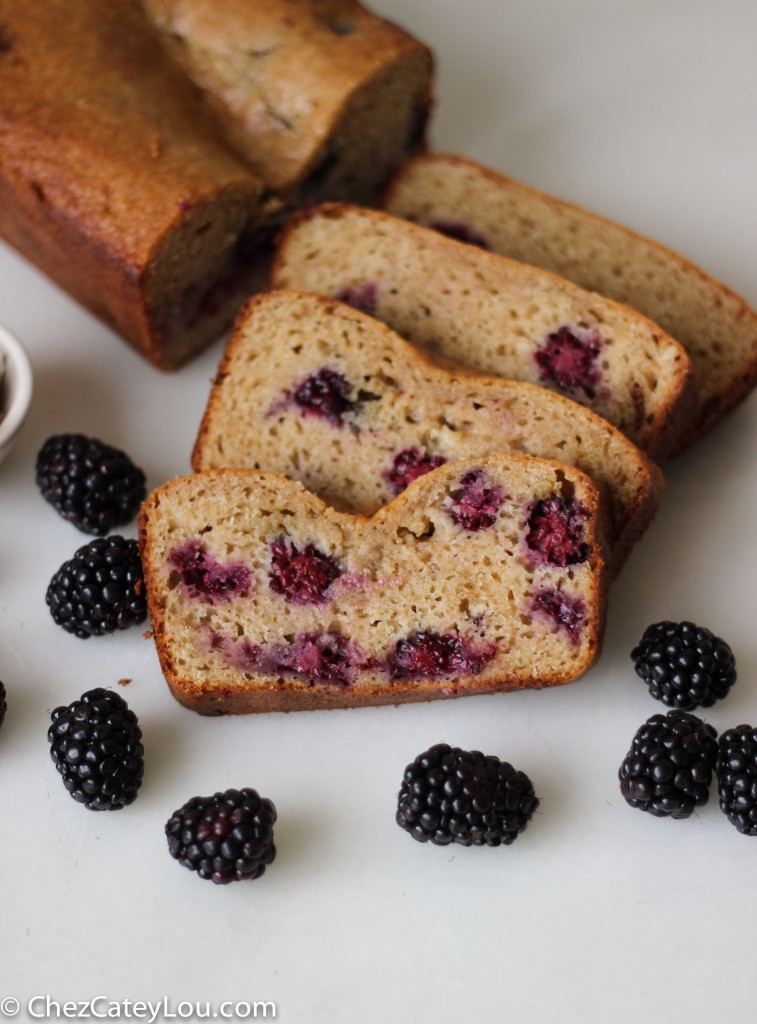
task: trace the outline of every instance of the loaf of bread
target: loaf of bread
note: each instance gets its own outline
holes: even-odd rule
[[[155,26],[138,0],[0,0],[0,235],[161,369],[175,369],[227,329],[242,301],[265,280],[272,235],[287,209],[313,194],[371,198],[401,162],[421,146],[430,105],[431,60],[427,49],[399,30],[366,13],[356,3],[271,0],[253,3],[148,2]]]
[[[150,18],[162,32],[169,52],[195,83],[214,112],[229,142],[255,169],[271,192],[293,204],[306,199],[340,198],[358,202],[373,201],[391,173],[423,143],[431,102],[432,57],[428,49],[401,29],[372,14],[354,0],[211,0],[142,0]]]
[[[590,290],[598,291],[647,315],[684,346],[690,357],[698,393],[697,409],[688,428],[677,445],[682,448],[713,426],[754,387],[757,377],[757,313],[730,290],[675,253],[593,213],[540,192],[459,156],[432,154],[409,162],[395,178],[384,201],[388,211],[505,255],[553,271]]]
[[[610,543],[612,567],[616,571],[655,513],[663,487],[662,474],[625,436],[585,407],[532,384],[442,368],[381,323],[337,301],[308,293],[276,291],[257,296],[240,313],[220,364],[194,448],[192,464],[195,471],[245,467],[268,470],[296,479],[335,507],[371,516],[419,476],[452,460],[509,451],[555,459],[578,467],[606,488],[611,503]]]
[[[198,106],[194,90],[181,71],[165,59],[159,39],[136,2],[93,0],[0,0],[2,87],[0,91],[0,235],[156,364],[167,369],[182,363],[227,327],[250,287],[257,230],[264,216],[261,201],[263,183],[226,145]]]
[[[494,455],[442,465],[414,482],[390,504],[369,518],[334,511],[295,480],[253,470],[219,470],[173,479],[149,495],[140,515],[140,543],[153,631],[162,670],[177,700],[202,713],[213,714],[390,704],[569,682],[586,671],[598,655],[603,630],[606,584],[601,535],[603,511],[599,491],[587,476],[560,463],[512,455]]]
[[[271,282],[274,288],[296,288],[333,296],[381,319],[409,341],[482,372],[543,384],[584,404],[616,426],[654,459],[663,459],[689,421],[692,403],[690,362],[683,348],[648,319],[617,303],[584,290],[558,276],[453,239],[389,214],[349,205],[328,203],[300,213],[289,221],[274,259]]]

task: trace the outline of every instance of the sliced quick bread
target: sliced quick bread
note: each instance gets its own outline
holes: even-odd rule
[[[188,707],[211,714],[389,704],[570,682],[585,672],[598,656],[603,629],[607,579],[603,555],[601,494],[591,480],[573,467],[525,456],[496,455],[443,465],[415,481],[393,502],[369,518],[336,512],[294,480],[253,470],[216,470],[171,480],[151,494],[140,513],[140,543],[153,631],[162,670],[175,696]],[[555,547],[546,509],[560,505],[568,528]]]
[[[593,409],[620,429],[653,458],[663,458],[689,423],[692,402],[690,361],[682,347],[640,314],[547,272],[458,241],[389,214],[345,204],[325,204],[295,216],[287,226],[274,259],[271,282],[275,288],[297,288],[337,297],[382,320],[413,343],[482,372],[544,384]]]
[[[439,465],[457,459],[509,451],[556,459],[578,467],[606,487],[610,498],[612,564],[616,571],[655,513],[663,487],[661,472],[624,435],[585,407],[532,384],[440,367],[381,323],[335,300],[297,291],[275,291],[255,297],[241,312],[220,364],[194,448],[192,466],[197,471],[227,467],[247,467],[273,471],[298,480],[328,502],[344,510],[371,515],[403,490],[408,483]]]
[[[562,275],[582,287],[602,293],[637,310],[654,320],[688,350],[698,392],[698,404],[690,426],[676,445],[683,448],[713,426],[751,390],[757,381],[757,313],[739,296],[676,253],[596,214],[538,191],[460,156],[434,154],[409,162],[393,181],[385,199],[386,209],[396,215],[436,228],[457,238]]]

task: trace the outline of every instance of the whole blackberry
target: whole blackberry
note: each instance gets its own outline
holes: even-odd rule
[[[725,732],[721,735],[717,770],[720,808],[739,832],[751,836],[757,835],[757,729],[747,725],[740,725]]]
[[[124,452],[95,439],[78,434],[63,434],[49,438],[39,452],[36,465],[36,480],[43,496],[63,517],[83,532],[102,537],[115,527],[123,525],[132,520],[146,495],[145,475]]]
[[[658,817],[688,818],[696,807],[704,805],[709,797],[709,789],[718,758],[717,734],[714,728],[688,712],[675,710],[652,716],[637,730],[630,748],[619,769],[619,776],[621,793],[630,805]]]
[[[69,632],[83,639],[116,631],[144,621],[147,613],[142,565],[136,541],[117,536],[97,539],[77,550],[71,560],[65,562],[52,577],[46,593],[46,601],[55,622]]]
[[[137,718],[120,695],[102,688],[97,688],[87,692],[66,707],[58,707],[52,713],[48,736],[51,746],[51,756],[67,790],[75,800],[96,811],[119,809],[135,801],[144,772],[142,736]]]
[[[509,845],[526,826],[539,804],[530,780],[523,772],[517,771],[510,764],[477,751],[467,751],[444,744],[438,744],[421,754],[406,768],[398,797],[397,823],[418,841],[444,845],[454,842],[464,846],[490,846]]]
[[[729,645],[707,629],[686,621],[680,623],[664,621],[649,626],[645,631],[640,642],[631,652],[636,672],[646,682],[652,696],[669,706],[684,710],[691,710],[699,706],[708,707],[727,695],[736,678],[735,660]]]
[[[3,723],[7,709],[7,700],[6,689],[2,681],[0,681],[0,727]]]
[[[261,797],[255,789],[246,788],[239,790],[231,789],[206,797],[194,797],[172,814],[165,827],[169,853],[184,866],[217,884],[259,878],[273,861],[276,854],[272,830],[277,816],[273,801]]]

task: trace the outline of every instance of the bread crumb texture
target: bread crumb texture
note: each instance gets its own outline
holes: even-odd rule
[[[497,455],[443,465],[413,482],[397,499],[370,518],[339,513],[294,481],[254,470],[217,470],[175,479],[153,493],[142,510],[140,537],[156,644],[166,678],[179,699],[201,711],[224,712],[383,703],[567,682],[580,676],[598,655],[604,615],[605,570],[601,544],[601,498],[594,484],[580,472],[557,463],[520,456]]]

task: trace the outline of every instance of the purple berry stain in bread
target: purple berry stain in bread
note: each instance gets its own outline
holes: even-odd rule
[[[273,541],[269,546],[270,555],[269,586],[274,593],[281,594],[289,603],[301,605],[323,603],[328,599],[327,592],[333,581],[341,575],[341,570],[334,559],[320,551],[314,545],[309,544],[300,549],[287,538],[281,537]]]
[[[378,286],[374,283],[369,282],[361,285],[346,286],[336,293],[334,298],[369,316],[374,315],[378,299]]]
[[[302,678],[312,685],[318,683],[342,686],[352,684],[356,671],[362,668],[373,667],[347,638],[335,631],[315,631],[297,634],[291,641],[261,646],[239,638],[230,638],[221,633],[215,632],[209,637],[209,648],[231,666],[245,672],[259,672],[266,675]]]
[[[553,385],[563,392],[570,393],[582,392],[589,399],[595,399],[601,376],[601,369],[598,363],[598,357],[603,344],[597,335],[582,329],[575,329],[564,326],[549,335],[544,343],[534,354],[539,370],[540,379]]]
[[[534,596],[530,610],[538,615],[545,617],[567,633],[572,643],[576,645],[580,642],[580,634],[585,619],[586,609],[582,598],[574,597],[556,589],[545,588],[538,591]]]
[[[252,670],[257,666],[261,656],[261,647],[243,638],[233,643],[221,632],[213,631],[209,636],[209,648],[212,652],[222,654],[227,662],[235,667],[244,671]]]
[[[395,495],[401,494],[413,481],[444,464],[447,460],[442,455],[429,453],[423,449],[415,447],[407,447],[395,455],[385,476]]]
[[[343,374],[328,368],[324,367],[304,379],[293,392],[292,400],[299,410],[305,414],[324,418],[334,425],[341,426],[345,414],[355,408],[355,403],[349,399],[349,385]]]
[[[452,488],[451,497],[445,507],[447,512],[456,524],[466,531],[473,532],[491,527],[495,522],[504,498],[501,487],[491,483],[483,470],[476,469],[470,471],[460,478],[457,486]]]
[[[490,643],[477,648],[465,637],[452,633],[439,633],[432,631],[420,631],[405,639],[399,640],[386,662],[392,680],[430,679],[453,675],[478,675],[496,653],[496,644]]]
[[[247,596],[251,587],[251,577],[249,569],[243,563],[219,563],[198,541],[191,540],[172,550],[167,559],[190,597],[208,599],[212,603],[228,601],[237,596]]]
[[[483,237],[468,225],[462,222],[449,220],[440,220],[432,223],[431,227],[435,230],[452,239],[474,245],[485,250],[489,250],[489,245]]]
[[[554,494],[548,498],[534,502],[531,508],[527,524],[526,543],[529,549],[537,554],[542,562],[549,565],[563,567],[583,563],[589,557],[589,546],[584,539],[584,523],[590,512],[580,503]]]
[[[355,668],[355,654],[348,640],[341,634],[331,631],[317,633],[304,633],[297,636],[293,642],[285,647],[277,648],[275,658],[276,671],[290,673],[300,676],[312,684],[317,683],[345,686],[351,683]]]

